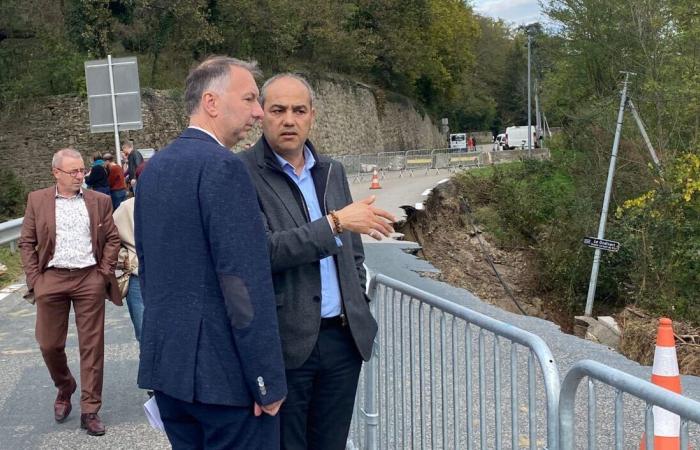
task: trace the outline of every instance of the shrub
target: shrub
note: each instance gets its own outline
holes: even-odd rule
[[[0,222],[18,218],[22,216],[24,212],[25,193],[25,189],[22,183],[16,175],[11,169],[3,168],[0,171]]]

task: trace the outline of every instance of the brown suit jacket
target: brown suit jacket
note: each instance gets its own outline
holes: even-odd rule
[[[34,284],[39,275],[47,269],[47,265],[54,255],[56,235],[55,210],[55,199],[56,187],[52,186],[29,194],[18,246],[26,278],[29,295],[33,295]],[[97,270],[104,276],[108,297],[115,305],[122,306],[122,300],[115,275],[114,275],[120,243],[120,239],[112,217],[111,201],[109,196],[90,190],[84,190],[83,195],[90,222],[91,237],[94,256],[97,264]]]

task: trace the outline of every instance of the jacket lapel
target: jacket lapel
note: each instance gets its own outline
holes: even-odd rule
[[[55,187],[47,190],[47,194],[44,200],[43,210],[46,218],[47,230],[48,234],[47,238],[47,249],[52,255],[55,248],[56,234],[56,192]],[[45,261],[48,262],[50,258]]]
[[[263,135],[252,149],[257,165],[257,169],[260,173],[260,177],[270,188],[278,198],[296,225],[301,226],[307,223],[306,215],[299,205],[299,201],[296,197],[294,193],[293,181],[288,178],[279,165],[269,145]]]
[[[90,223],[90,230],[93,253],[99,261],[98,247],[97,243],[98,227],[102,225],[99,222],[99,217],[97,205],[97,200],[95,195],[90,195],[93,193],[85,191],[83,196]]]
[[[298,202],[293,193],[292,188],[286,178],[286,174],[275,171],[269,168],[262,168],[261,171],[263,172],[267,171],[268,173],[261,176],[262,180],[268,185],[278,198],[297,226],[302,226],[307,222],[306,217],[298,206]]]

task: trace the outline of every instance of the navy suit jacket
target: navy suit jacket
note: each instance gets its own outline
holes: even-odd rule
[[[287,391],[264,226],[259,212],[256,194],[248,172],[241,160],[205,133],[188,127],[175,141],[152,157],[139,180],[135,208],[135,234],[141,284],[145,307],[141,339],[138,383],[141,388],[157,390],[182,401],[246,407],[254,402],[265,406],[285,397]]]

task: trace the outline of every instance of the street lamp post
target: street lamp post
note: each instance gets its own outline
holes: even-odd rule
[[[528,98],[527,103],[527,116],[528,150],[528,158],[532,158],[532,154],[531,111],[531,40],[532,38],[531,33],[531,29],[528,25],[527,30],[528,43],[527,46],[528,50],[527,77],[527,94]]]

